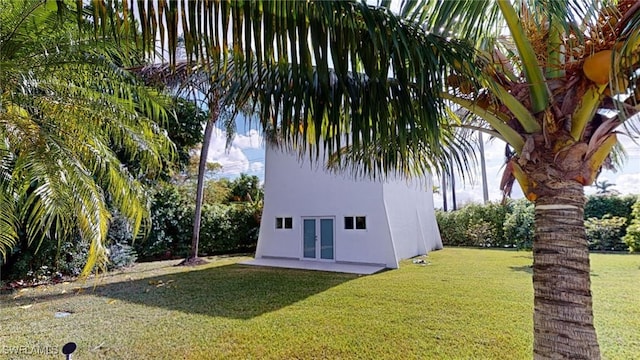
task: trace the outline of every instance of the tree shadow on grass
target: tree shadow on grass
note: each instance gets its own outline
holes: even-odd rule
[[[273,268],[233,264],[221,266],[125,281],[86,286],[84,293],[138,304],[212,316],[242,319],[248,319],[277,310],[356,278],[359,275]],[[77,296],[72,294],[46,295],[34,296],[33,301],[41,302],[66,297]]]
[[[520,271],[525,272],[529,274],[533,274],[533,266],[531,265],[527,265],[523,266],[510,266],[510,269],[513,271]],[[590,274],[590,276],[595,277],[600,276],[596,273],[594,273],[593,270]]]
[[[529,274],[533,274],[533,269],[532,265],[526,265],[522,266],[510,266],[509,268],[513,271],[518,271],[525,272]]]

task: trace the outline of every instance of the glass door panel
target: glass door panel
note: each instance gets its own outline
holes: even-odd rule
[[[334,259],[334,238],[333,219],[320,219],[320,255],[321,259]]]
[[[303,219],[303,254],[304,258],[316,258],[316,219]]]

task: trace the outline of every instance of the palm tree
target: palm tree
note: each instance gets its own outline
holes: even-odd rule
[[[180,97],[190,98],[203,108],[207,109],[207,116],[202,145],[199,149],[196,191],[195,205],[192,234],[191,249],[186,259],[179,265],[192,266],[203,264],[205,260],[198,258],[202,210],[205,192],[205,176],[208,169],[207,156],[211,142],[214,128],[222,122],[230,141],[235,132],[235,113],[242,111],[249,112],[245,105],[249,100],[247,89],[242,92],[245,96],[235,96],[233,104],[228,103],[229,99],[223,95],[230,90],[233,65],[229,67],[226,74],[221,74],[214,70],[211,63],[207,63],[201,66],[192,66],[188,61],[183,61],[177,64],[170,65],[162,63],[157,63],[130,69],[147,82],[156,86],[165,86]]]
[[[456,190],[455,173],[452,172],[450,175],[451,193],[452,206],[452,210],[455,211],[458,209],[457,203]],[[451,167],[453,168],[453,163],[450,163]]]
[[[121,61],[132,57],[133,53],[125,53],[105,42],[99,46],[85,37],[79,36],[75,18],[71,11],[50,2],[8,1],[1,0],[0,26],[0,250],[4,258],[23,235],[34,246],[43,241],[67,242],[75,231],[90,244],[89,256],[83,274],[91,272],[95,265],[103,266],[107,258],[105,243],[110,215],[106,205],[107,198],[116,209],[132,221],[135,232],[139,231],[147,214],[147,200],[140,179],[158,172],[162,161],[171,148],[171,143],[153,120],[162,120],[165,116],[165,98],[138,83],[133,76],[120,68]],[[136,165],[138,173],[130,172],[117,157],[121,154]]]
[[[536,209],[533,276],[534,298],[534,358],[600,358],[600,353],[593,322],[588,251],[583,220],[584,186],[592,183],[600,168],[616,158],[617,130],[621,125],[638,132],[629,119],[639,111],[640,4],[634,0],[609,1],[565,0],[423,1],[402,3],[397,16],[389,10],[390,1],[381,1],[378,7],[358,2],[187,2],[183,8],[162,2],[158,11],[140,10],[145,38],[151,40],[163,18],[170,51],[178,32],[178,13],[187,42],[187,55],[192,61],[218,59],[231,48],[236,66],[243,66],[250,76],[239,80],[254,81],[253,94],[261,106],[261,122],[265,129],[277,129],[284,143],[308,149],[309,156],[319,158],[319,142],[327,155],[341,155],[336,162],[375,176],[391,173],[422,174],[431,171],[451,170],[448,160],[451,156],[459,168],[468,162],[464,153],[444,151],[441,133],[451,123],[504,139],[510,148],[502,189],[509,194],[515,178]],[[483,121],[473,123],[452,119],[459,108],[467,109]]]
[[[594,186],[595,186],[597,190],[597,194],[605,195],[606,194],[610,194],[616,191],[614,190],[608,189],[611,187],[616,185],[615,183],[611,183],[607,180],[603,180],[601,181],[595,181]]]

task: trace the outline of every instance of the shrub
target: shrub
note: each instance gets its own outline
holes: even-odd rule
[[[240,251],[247,251],[255,248],[258,240],[262,208],[262,202],[247,203],[232,205],[231,210],[229,214],[236,240],[236,249]]]
[[[632,213],[634,204],[639,200],[638,195],[615,196],[617,195],[592,195],[587,198],[585,206],[585,219],[595,218],[604,219],[608,214],[609,218],[621,217],[627,219],[619,235],[624,239],[616,243],[615,248],[619,249],[626,246],[622,243],[626,243],[630,250],[634,247],[633,235],[626,237],[626,235],[630,230],[634,217]]]
[[[135,250],[140,258],[146,260],[184,257],[189,253],[193,223],[194,204],[189,203],[186,195],[180,192],[178,185],[164,184],[158,186],[152,194],[153,199],[151,207],[151,225],[148,238],[137,240],[134,244]]]
[[[507,210],[503,205],[495,203],[490,203],[486,205],[474,204],[470,204],[457,211],[448,213],[440,211],[436,211],[436,217],[439,227],[443,244],[453,246],[482,246],[491,247],[508,245],[504,238],[503,225]]]
[[[194,205],[192,190],[189,186],[166,183],[160,183],[153,189],[150,214],[151,220],[147,239],[138,239],[134,242],[131,223],[116,212],[112,216],[107,235],[111,263],[107,268],[114,269],[130,265],[138,259],[150,260],[186,257],[190,251],[193,226]],[[262,204],[259,194],[251,197],[252,201],[227,204],[206,202],[203,207],[200,240],[200,255],[206,255],[254,250],[257,242]],[[9,279],[21,279],[41,281],[65,275],[77,276],[84,267],[88,252],[89,245],[77,235],[70,235],[69,238],[61,239],[60,243],[47,237],[40,247],[30,246],[24,240],[8,255],[6,263],[2,264],[2,277]]]
[[[458,212],[446,212],[438,210],[436,213],[436,220],[438,224],[442,241],[444,245],[453,246],[461,246],[465,244],[466,235],[464,232],[464,227],[460,223]]]
[[[7,263],[3,267],[2,276],[8,279],[22,279],[30,281],[47,281],[64,276],[75,276],[79,275],[85,264],[89,247],[88,243],[75,234],[70,236],[68,240],[62,240],[60,244],[49,238],[45,238],[39,246],[30,246],[26,241],[22,241],[19,245],[15,247],[7,259]]]
[[[212,254],[227,253],[241,251],[246,251],[256,247],[259,230],[259,223],[255,218],[253,209],[249,203],[238,203],[238,204],[226,205],[216,204],[207,206],[203,208],[203,217],[200,238],[200,250],[202,254]]]
[[[510,211],[505,220],[503,228],[504,230],[504,236],[519,249],[524,249],[528,250],[532,249],[534,236],[534,225],[535,217],[534,204],[525,199],[521,199],[510,202]]]
[[[492,245],[492,238],[493,232],[492,224],[483,220],[469,224],[469,227],[465,229],[465,238],[469,240],[470,245],[484,247]]]
[[[613,195],[592,195],[587,197],[587,201],[585,205],[585,209],[584,216],[585,220],[591,218],[596,218],[601,219],[607,214],[613,217],[622,217],[627,219],[627,224],[630,224],[632,219],[632,207],[637,199],[636,195],[619,196]]]
[[[108,270],[121,269],[133,265],[137,259],[137,255],[133,247],[127,244],[119,243],[115,243],[108,246],[109,254],[109,259]]]
[[[479,231],[483,239],[477,239],[476,245],[494,247],[508,245],[504,237],[503,225],[507,212],[507,208],[503,205],[499,203],[489,203],[484,205],[474,204],[469,205],[461,209],[463,216],[468,217],[467,229],[475,229]]]
[[[199,250],[201,254],[212,254],[220,252],[228,252],[234,249],[235,245],[235,240],[229,215],[229,206],[218,204],[212,205],[204,205],[202,213],[202,220],[200,234]]]
[[[129,220],[122,216],[118,213],[120,212],[114,211],[111,218],[107,235],[107,240],[111,243],[131,244],[133,241],[133,230]]]
[[[623,238],[624,243],[628,246],[629,251],[634,252],[640,251],[640,199],[638,199],[633,206],[632,217],[631,223],[627,229],[626,234]]]
[[[605,215],[602,219],[590,218],[585,221],[585,228],[590,250],[623,250],[627,247],[621,239],[624,233],[627,220],[623,217]]]
[[[443,244],[449,246],[483,246],[516,247],[520,249],[531,249],[534,241],[534,230],[535,212],[533,204],[525,199],[511,200],[506,206],[492,203],[486,205],[470,204],[457,211],[451,212],[436,211],[436,219],[438,223]],[[600,195],[589,197],[585,207],[585,214],[591,216],[587,218],[585,224],[590,250],[621,250],[626,247],[634,251],[640,251],[640,205],[633,205],[639,207],[632,217],[631,207],[638,196],[631,195],[622,197],[610,195],[605,196]],[[626,232],[628,236],[621,240]],[[631,222],[631,218],[638,219]],[[632,226],[626,227],[630,222]]]
[[[190,252],[193,227],[194,204],[192,195],[183,185],[165,184],[156,190],[153,199],[151,211],[152,224],[148,238],[140,241],[135,241],[135,249],[141,259],[146,260],[186,257]],[[229,204],[207,202],[203,205],[201,223],[199,249],[199,255],[207,255],[252,250],[256,246],[259,229],[259,215],[262,210],[261,202],[240,202]]]
[[[3,268],[3,276],[12,279],[18,279],[35,282],[46,282],[68,276],[74,277],[79,275],[85,265],[89,249],[89,243],[81,238],[79,234],[75,233],[63,238],[59,242],[46,236],[40,245],[33,244],[29,245],[25,240],[15,247],[9,256],[7,263]],[[115,269],[132,264],[136,259],[135,250],[128,244],[133,240],[131,227],[128,221],[117,213],[113,213],[107,236],[108,241],[113,244],[108,247],[110,253],[108,269]]]

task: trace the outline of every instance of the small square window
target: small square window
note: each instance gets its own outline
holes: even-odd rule
[[[347,229],[354,229],[354,218],[350,216],[348,217],[344,217],[344,228]]]
[[[366,216],[348,216],[344,217],[344,228],[350,230],[355,229],[362,230],[366,229]]]
[[[292,217],[276,217],[276,229],[292,229],[293,227],[293,221]]]

